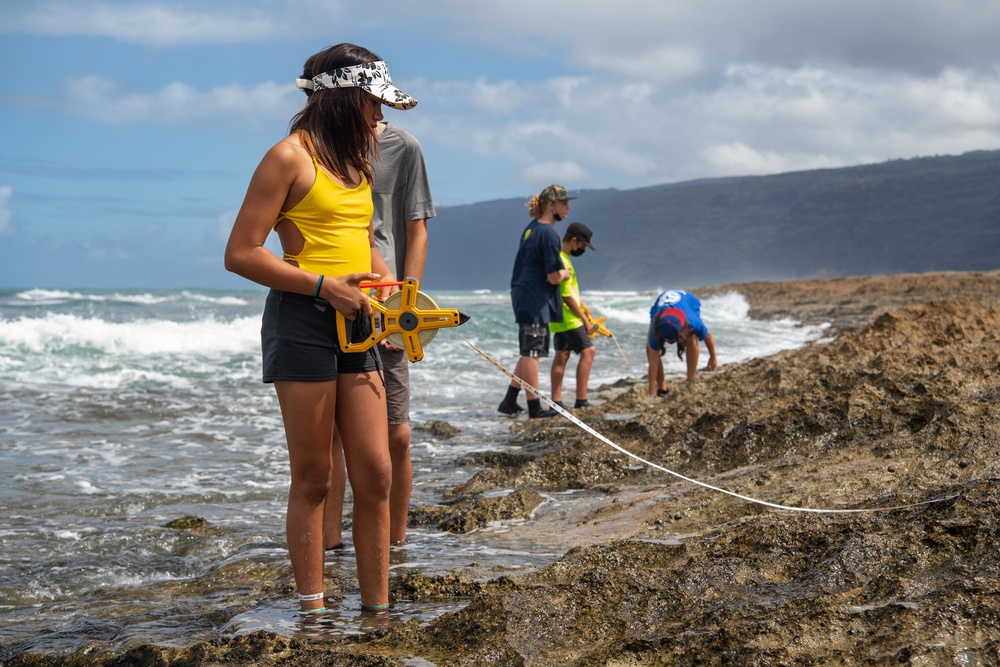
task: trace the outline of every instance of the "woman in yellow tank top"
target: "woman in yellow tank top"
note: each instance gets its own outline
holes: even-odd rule
[[[289,553],[302,612],[323,611],[326,601],[323,591],[323,506],[329,486],[334,428],[340,431],[354,499],[353,526],[362,610],[379,610],[388,607],[390,463],[384,388],[378,376],[378,353],[341,353],[335,325],[336,310],[353,320],[356,314],[371,315],[371,304],[358,283],[369,280],[395,280],[375,247],[372,227],[371,171],[367,156],[374,143],[383,103],[402,109],[412,108],[417,102],[391,84],[387,67],[373,52],[351,44],[338,44],[308,58],[297,85],[307,92],[306,106],[292,119],[290,135],[267,151],[253,175],[231,233],[225,255],[225,268],[269,288],[262,323],[263,381],[274,384],[283,419],[291,470],[286,526]],[[279,259],[263,246],[271,229],[277,230],[285,255]]]

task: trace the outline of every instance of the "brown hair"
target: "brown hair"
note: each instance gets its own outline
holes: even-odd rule
[[[694,334],[690,324],[686,323],[682,326],[676,341],[677,347],[677,358],[684,361],[684,355],[688,338]]]
[[[321,164],[338,177],[346,181],[351,165],[371,182],[371,169],[368,151],[376,149],[376,132],[369,124],[367,107],[371,95],[360,88],[344,88],[342,89],[306,90],[307,100],[305,107],[294,116],[290,124],[290,132],[299,134],[303,147],[318,159]],[[301,78],[310,79],[319,74],[340,68],[381,60],[376,54],[362,47],[343,42],[315,54],[306,60]]]
[[[536,219],[544,213],[545,207],[542,203],[538,194],[532,196],[526,204],[529,210],[531,217]]]

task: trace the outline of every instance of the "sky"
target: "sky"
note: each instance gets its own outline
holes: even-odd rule
[[[0,288],[241,288],[248,283],[222,269],[222,251],[251,174],[267,149],[282,138],[306,98],[293,84],[308,56],[340,41],[361,44],[387,60],[394,83],[420,101],[410,112],[384,108],[386,119],[418,136],[424,151],[434,198],[438,207],[530,195],[555,182],[572,190],[637,187],[724,176],[759,175],[1000,148],[1000,3],[989,0],[512,0],[497,2],[387,0],[362,4],[333,0],[51,0],[0,0]]]

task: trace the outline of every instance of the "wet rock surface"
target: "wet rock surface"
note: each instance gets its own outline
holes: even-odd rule
[[[831,323],[834,332],[856,329],[873,321],[880,315],[905,306],[961,297],[997,306],[999,298],[997,292],[1000,276],[997,271],[987,272],[945,272],[858,277],[807,281],[755,282],[720,286],[695,290],[700,296],[735,291],[745,296],[751,305],[749,316],[755,319],[774,319],[789,317],[804,324]]]
[[[429,433],[442,439],[448,439],[460,433],[460,430],[447,422],[443,420],[429,420],[423,423],[413,425],[414,429]]]
[[[454,533],[465,533],[493,522],[528,518],[534,509],[543,502],[542,496],[536,492],[518,489],[511,493],[488,498],[470,497],[462,497],[453,504],[445,506],[419,506],[411,509],[410,525],[435,525],[441,530]]]
[[[63,657],[23,652],[8,665],[98,664],[363,665],[1000,665],[1000,469],[1000,272],[883,277],[727,286],[748,296],[754,317],[791,317],[807,323],[831,322],[836,339],[769,357],[700,374],[696,383],[672,382],[669,398],[647,397],[644,384],[619,383],[606,403],[574,414],[623,448],[661,467],[727,491],[782,506],[838,512],[780,510],[691,483],[637,462],[562,419],[517,422],[510,437],[516,453],[478,456],[468,464],[482,468],[465,484],[450,491],[444,505],[414,509],[414,520],[466,530],[486,522],[518,518],[515,535],[561,532],[568,546],[562,558],[541,570],[484,579],[460,572],[435,577],[396,572],[390,585],[396,599],[465,598],[469,605],[430,622],[388,626],[354,638],[290,639],[263,633],[175,648],[142,646],[108,653],[92,646]],[[568,489],[590,490],[587,501],[557,516],[541,514],[543,494]]]

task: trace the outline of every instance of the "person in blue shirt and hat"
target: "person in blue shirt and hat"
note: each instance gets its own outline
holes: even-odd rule
[[[668,392],[661,358],[668,345],[676,344],[678,357],[684,361],[686,354],[687,377],[688,383],[695,380],[700,352],[699,341],[704,341],[710,355],[706,370],[712,371],[718,366],[713,337],[700,317],[701,302],[694,294],[681,290],[668,290],[659,294],[650,311],[650,321],[646,349],[648,364],[648,391],[650,396],[666,396]]]
[[[533,195],[527,204],[532,220],[522,232],[511,278],[511,302],[519,328],[519,358],[513,373],[534,389],[538,388],[538,375],[539,359],[548,356],[550,340],[549,322],[562,322],[563,306],[559,284],[570,276],[560,256],[561,246],[560,237],[553,227],[568,215],[572,198],[563,186],[553,183],[537,195]],[[513,379],[498,409],[502,414],[513,415],[524,410],[516,401],[521,385]],[[542,408],[540,398],[526,389],[529,418],[546,418],[558,415],[554,410]]]

